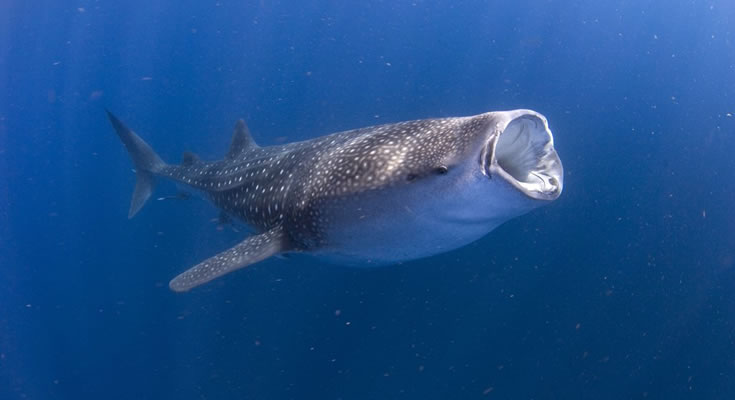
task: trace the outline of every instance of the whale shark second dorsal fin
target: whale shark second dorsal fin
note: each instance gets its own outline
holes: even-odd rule
[[[181,165],[184,166],[190,166],[201,162],[199,156],[192,152],[186,151],[185,151],[182,156],[182,161]]]
[[[244,120],[241,119],[236,122],[230,147],[226,155],[227,160],[236,158],[239,154],[248,149],[260,147],[255,142]]]

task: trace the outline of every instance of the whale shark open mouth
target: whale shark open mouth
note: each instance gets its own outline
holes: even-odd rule
[[[534,112],[528,111],[510,121],[491,144],[490,152],[491,156],[487,165],[489,176],[500,176],[529,197],[540,200],[554,200],[561,194],[563,186],[563,170],[562,165],[553,145],[553,137],[544,118]]]

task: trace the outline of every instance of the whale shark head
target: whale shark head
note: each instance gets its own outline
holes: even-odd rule
[[[454,150],[445,153],[443,158],[449,168],[445,176],[436,175],[426,183],[424,190],[418,191],[413,204],[420,203],[421,207],[414,207],[416,212],[404,220],[394,219],[393,226],[405,226],[416,220],[421,220],[420,227],[403,236],[415,238],[416,248],[411,249],[414,256],[429,255],[462,246],[478,239],[505,222],[551,202],[561,195],[563,188],[563,167],[554,145],[553,135],[544,116],[532,110],[514,110],[482,114],[459,121],[460,130],[446,136],[460,138]]]
[[[526,213],[559,198],[563,189],[563,166],[554,147],[553,136],[543,115],[531,110],[514,110],[512,111],[492,112],[473,117],[484,122],[484,126],[474,131],[477,137],[473,145],[467,147],[463,156],[468,162],[463,163],[475,178],[458,187],[458,199],[465,205],[460,212],[464,221],[492,228],[508,220]]]
[[[466,119],[461,130],[465,145],[457,146],[457,152],[451,156],[456,167],[458,176],[453,184],[446,185],[448,189],[444,191],[435,187],[430,191],[443,194],[432,197],[437,201],[431,212],[437,220],[456,226],[457,236],[464,230],[470,236],[483,235],[505,221],[533,210],[558,198],[563,190],[563,166],[555,149],[553,137],[545,117],[535,111],[522,109],[518,110],[485,113]],[[476,233],[467,228],[472,225],[479,227]],[[446,226],[451,232],[452,226]],[[439,185],[445,184],[438,180]]]

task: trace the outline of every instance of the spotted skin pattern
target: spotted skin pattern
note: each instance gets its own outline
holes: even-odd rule
[[[447,160],[477,139],[473,131],[479,132],[487,125],[486,119],[481,116],[474,118],[452,118],[412,121],[366,128],[338,133],[302,142],[266,147],[250,146],[233,158],[209,163],[198,162],[188,166],[165,166],[158,174],[203,191],[216,206],[260,232],[282,225],[294,250],[310,250],[309,247],[323,243],[321,218],[323,205],[368,191],[380,190],[394,185],[411,185],[424,176],[440,173]]]

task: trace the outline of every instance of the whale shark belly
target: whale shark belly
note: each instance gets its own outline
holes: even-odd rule
[[[530,201],[506,183],[500,182],[496,185],[476,185],[472,180],[486,178],[479,176],[471,176],[460,184],[447,187],[428,186],[415,191],[402,190],[395,193],[383,193],[379,192],[364,194],[354,200],[342,202],[329,213],[329,225],[327,231],[327,245],[314,253],[318,258],[328,262],[357,267],[381,266],[430,256],[462,247],[483,237],[507,220],[527,212],[536,207],[536,203]]]

